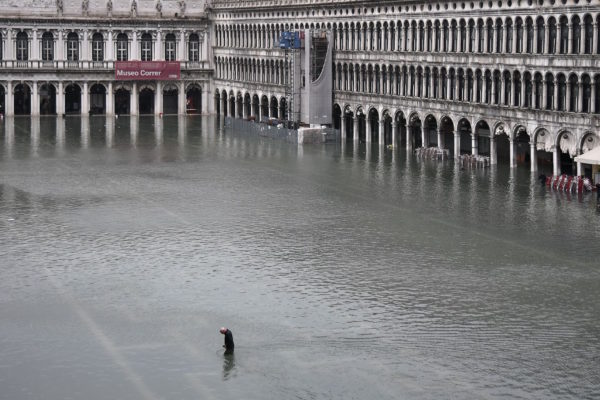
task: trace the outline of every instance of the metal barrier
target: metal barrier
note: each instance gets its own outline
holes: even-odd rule
[[[299,144],[299,139],[298,130],[286,128],[283,123],[273,124],[264,123],[229,117],[225,117],[224,124],[224,129],[230,129],[239,133],[250,134],[257,135],[257,136],[283,140],[290,143]],[[331,128],[323,128],[321,136],[322,136],[320,141],[303,142],[306,143],[334,143],[338,141],[340,137],[339,130]]]

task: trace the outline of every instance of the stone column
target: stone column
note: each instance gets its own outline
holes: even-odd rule
[[[440,127],[436,128],[437,137],[438,147],[440,149],[444,149],[443,136],[439,128]]]
[[[597,43],[598,33],[598,24],[594,20],[593,27],[592,46],[591,50],[591,54],[597,54],[597,49],[598,41]]]
[[[108,88],[106,94],[106,111],[105,111],[108,116],[111,116],[115,114],[114,106],[114,102],[113,83],[111,82],[108,83]]]
[[[478,154],[478,145],[477,136],[474,134],[472,134],[471,137],[472,151],[472,155],[477,156]]]
[[[62,29],[58,29],[58,39],[56,43],[56,55],[55,60],[58,61],[64,61],[65,59],[65,48],[64,33]]]
[[[567,54],[572,54],[573,50],[573,31],[572,26],[570,23],[567,25],[568,33],[568,47]]]
[[[477,21],[475,21],[475,27],[474,25],[475,35],[475,42],[473,47],[472,52],[477,53],[480,39],[480,35],[479,28],[477,24]]]
[[[554,146],[553,151],[552,149],[553,155],[553,176],[557,176],[561,174],[560,164],[560,160],[558,148],[557,146]]]
[[[538,26],[536,21],[534,17],[533,24],[533,35],[532,54],[538,53],[537,52],[537,48],[538,30]]]
[[[359,138],[359,118],[355,116],[354,118],[353,116],[353,140],[354,142],[358,142]]]
[[[32,87],[31,100],[31,115],[34,116],[39,116],[40,114],[40,103],[38,87],[38,83],[37,81],[33,81],[31,87]],[[58,102],[58,92],[57,94],[57,104]]]
[[[81,116],[85,116],[89,115],[89,92],[88,83],[87,81],[83,83],[81,95]]]
[[[345,142],[346,138],[346,122],[345,113],[343,110],[341,115],[340,122],[340,137],[342,142]]]
[[[39,39],[38,35],[39,33],[37,29],[32,30],[32,39],[31,60],[36,61],[40,60],[40,50]]]
[[[470,27],[467,20],[466,31],[466,35],[465,52],[470,52],[474,49],[470,49],[472,35]]]
[[[395,149],[398,142],[398,125],[395,121],[393,122],[392,123],[392,143],[393,149]]]
[[[138,87],[137,82],[133,82],[130,97],[130,115],[135,116],[139,115],[138,98]]]
[[[505,78],[504,75],[502,75],[501,80],[501,86],[500,91],[501,89],[500,98],[500,105],[504,106],[505,105],[506,97],[506,85],[507,83]]]
[[[178,85],[178,114],[180,115],[184,115],[187,113],[186,108],[186,102],[185,83],[183,82],[179,82]]]
[[[548,89],[545,78],[542,81],[542,103],[540,109],[544,110],[547,106],[547,101]]]
[[[58,87],[56,95],[56,111],[58,116],[60,116],[64,114],[65,110],[65,99],[63,83],[64,82],[60,81],[58,83]]]
[[[207,114],[213,112],[214,112],[214,108],[211,109],[211,101],[209,100],[211,95],[210,86],[209,88],[208,83],[206,83],[202,86],[201,99],[201,111],[203,114]],[[184,108],[184,113],[186,112]],[[185,96],[185,91],[184,94]]]
[[[14,116],[14,99],[13,88],[13,84],[11,81],[7,81],[7,88],[5,98],[5,105],[6,115],[9,116]]]
[[[378,142],[379,146],[384,146],[384,131],[385,125],[383,117],[381,118],[380,118],[378,126]]]
[[[595,82],[592,79],[591,86],[591,94],[589,110],[590,113],[594,113],[600,111],[595,109],[595,101],[597,93],[596,88]]]
[[[163,86],[161,81],[157,81],[156,84],[156,90],[154,98],[154,115],[158,115],[158,116],[162,115],[163,111],[162,103],[163,97]]]
[[[513,54],[517,54],[518,41],[517,38],[517,26],[516,21],[513,22],[512,31],[512,42],[511,53]]]
[[[129,56],[129,60],[140,60],[140,56],[138,48],[138,32],[134,30],[131,34],[131,50]]]
[[[581,80],[581,78],[578,83],[578,103],[576,106],[576,110],[580,112],[585,112],[588,110],[584,110],[583,107],[583,84]]]
[[[374,128],[374,125],[371,120],[367,114],[367,126],[365,138],[366,143],[369,144],[371,143],[372,136]]]
[[[165,59],[163,54],[162,53],[162,32],[160,29],[156,31],[156,36],[154,46],[155,50],[154,53],[153,60],[157,61],[158,60],[163,60]]]
[[[516,145],[514,139],[509,139],[509,163],[511,168],[515,168],[516,166]]]
[[[185,61],[187,59],[186,54],[186,34],[184,30],[179,31],[179,44],[178,55],[177,60],[181,61]],[[200,61],[200,53],[198,56]],[[201,50],[200,48],[199,51]]]
[[[106,51],[106,60],[109,61],[114,61],[114,48],[113,33],[111,29],[107,32]]]
[[[496,139],[495,135],[491,132],[490,141],[490,164],[492,165],[496,165],[497,163],[497,156],[496,143]]]
[[[459,158],[461,153],[460,152],[461,148],[460,147],[460,135],[458,132],[454,132],[454,156],[457,160]]]
[[[412,129],[413,129],[412,125],[408,125],[406,131],[406,142],[407,150],[412,150],[413,146],[412,133]]]
[[[530,142],[530,170],[533,172],[537,171],[537,152],[535,143]]]
[[[546,21],[545,25],[545,29],[544,48],[544,52],[545,54],[549,54],[550,50],[550,32],[549,25]]]
[[[522,107],[525,105],[526,90],[526,84],[524,79],[524,75],[525,74],[521,73],[521,92],[519,106]]]
[[[423,125],[421,128],[421,136],[422,146],[423,148],[427,148],[428,146],[428,137],[427,132],[424,127]]]
[[[568,80],[566,83],[566,94],[565,107],[565,111],[570,111],[570,107],[571,89],[571,85]]]

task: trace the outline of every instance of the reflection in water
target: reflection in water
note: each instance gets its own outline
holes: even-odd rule
[[[223,380],[225,381],[235,377],[236,375],[236,371],[235,354],[233,353],[229,353],[225,352],[223,355]]]

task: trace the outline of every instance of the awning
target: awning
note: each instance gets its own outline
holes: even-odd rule
[[[581,155],[577,156],[574,160],[577,162],[583,163],[585,164],[600,165],[600,146],[599,146]]]

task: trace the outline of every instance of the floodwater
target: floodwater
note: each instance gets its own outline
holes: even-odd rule
[[[461,169],[452,162],[419,161],[405,151],[336,144],[300,146],[224,130],[214,118],[120,118],[6,119],[0,126],[0,400],[126,399],[596,399],[600,397],[600,223],[595,194],[567,196],[543,188],[526,168]],[[221,326],[231,328],[236,344],[235,356],[223,356]]]

